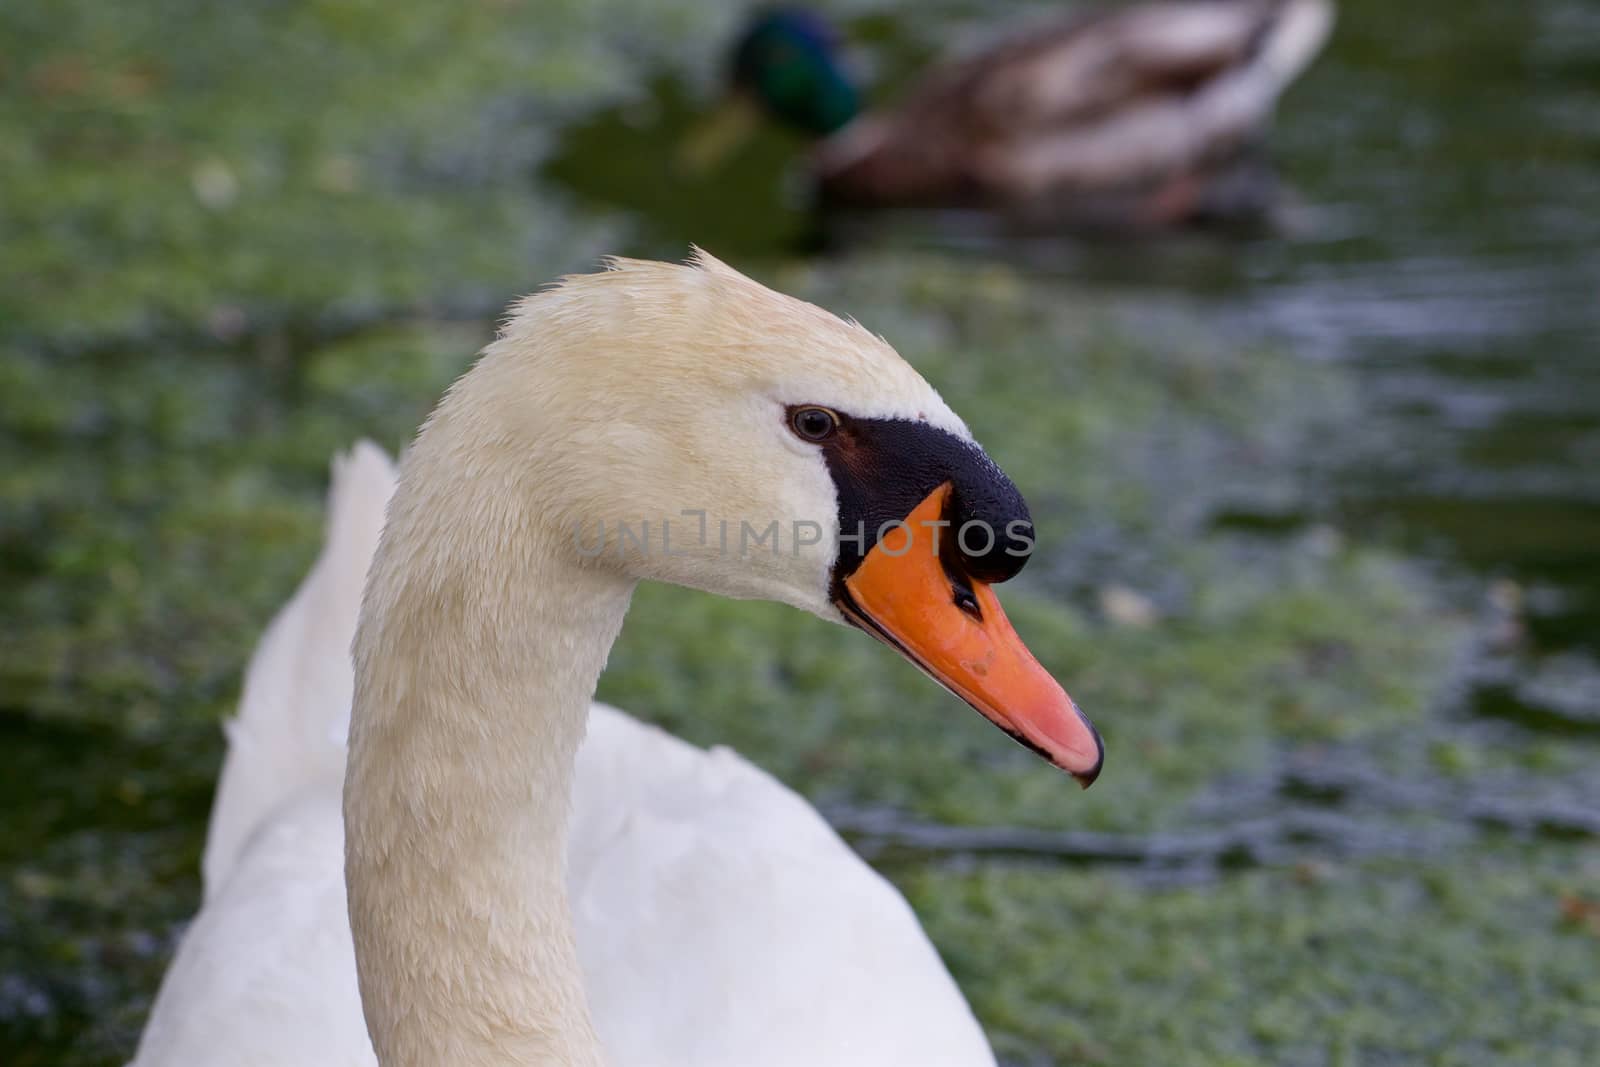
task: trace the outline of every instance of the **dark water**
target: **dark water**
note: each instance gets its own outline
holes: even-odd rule
[[[1363,410],[1353,432],[1307,462],[1321,496],[1312,509],[1489,578],[1518,624],[1512,657],[1485,682],[1495,714],[1576,729],[1599,720],[1600,646],[1600,6],[1575,0],[1459,3],[1432,0],[1404,5],[1345,0],[1330,51],[1284,101],[1272,153],[1297,193],[1284,236],[1085,244],[1054,238],[999,242],[951,219],[898,221],[852,236],[865,245],[927,245],[1005,260],[1121,307],[1135,326],[1174,306],[1247,339],[1276,338],[1303,359],[1336,360],[1352,369]],[[603,114],[571,131],[546,173],[590,204],[632,212],[645,245],[669,253],[690,238],[749,257],[814,247],[820,236],[793,166],[804,146],[777,132],[762,133],[713,183],[661,181],[654,161],[671,152],[702,102],[682,85],[662,80],[649,103]],[[983,34],[985,8],[941,3],[912,20],[872,16],[845,26],[888,94],[943,42]],[[1553,702],[1536,679],[1554,662],[1563,678]],[[1259,516],[1265,523],[1293,525],[1298,516]]]

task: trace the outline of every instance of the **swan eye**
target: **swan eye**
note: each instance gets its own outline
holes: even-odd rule
[[[823,407],[809,406],[796,409],[792,412],[790,420],[794,432],[803,439],[815,442],[823,441],[834,433],[838,425],[837,416],[831,411]]]

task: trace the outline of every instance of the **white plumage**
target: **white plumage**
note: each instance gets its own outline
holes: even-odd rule
[[[608,1062],[621,1067],[992,1065],[981,1030],[902,896],[855,855],[801,797],[727,749],[701,751],[605,706],[594,705],[577,762],[572,794],[567,880],[585,995]],[[136,1057],[136,1067],[338,1067],[376,1063],[363,1015],[347,909],[341,793],[352,688],[351,641],[395,473],[379,448],[363,443],[335,464],[325,549],[302,586],[269,627],[251,663],[219,787],[204,860],[205,901],[166,976]],[[689,283],[763,291],[706,257],[697,268],[672,267]],[[482,949],[462,939],[412,946],[418,960]],[[913,402],[930,410],[943,404],[924,386]],[[485,924],[500,937],[493,900],[484,898]]]

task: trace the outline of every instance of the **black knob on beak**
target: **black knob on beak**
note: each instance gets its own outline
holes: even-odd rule
[[[954,488],[948,500],[945,518],[951,523],[947,535],[948,553],[941,551],[947,567],[959,574],[986,583],[1000,583],[1014,577],[1024,567],[1034,545],[1034,531],[1028,507],[1016,486],[977,445],[969,445],[953,458],[951,478]]]

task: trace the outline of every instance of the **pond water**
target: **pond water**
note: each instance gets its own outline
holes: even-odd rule
[[[221,746],[214,720],[231,708],[244,651],[313,551],[326,453],[359,432],[398,443],[475,345],[512,286],[528,284],[495,218],[536,230],[538,279],[589,256],[597,244],[676,259],[690,240],[753,270],[806,259],[895,263],[942,257],[959,272],[995,262],[1161,346],[1215,349],[1219,337],[1337,370],[1353,384],[1354,415],[1295,461],[1297,492],[1246,494],[1208,520],[1245,538],[1306,539],[1326,524],[1397,550],[1483,621],[1484,633],[1425,724],[1376,733],[1332,759],[1226,784],[1157,835],[1065,838],[975,827],[953,837],[867,812],[829,810],[907,886],[964,981],[1026,965],[1034,934],[980,913],[961,941],[963,878],[989,878],[971,854],[1037,852],[1116,867],[1201,858],[1208,869],[1367,854],[1403,857],[1348,896],[1373,909],[1403,898],[1416,848],[1482,843],[1487,830],[1511,828],[1546,889],[1570,889],[1573,858],[1600,830],[1600,348],[1600,6],[1580,0],[1345,0],[1330,51],[1284,101],[1272,153],[1297,194],[1285,234],[1116,243],[994,237],[959,217],[823,226],[803,209],[794,139],[766,130],[711,180],[688,182],[659,167],[706,105],[714,79],[650,73],[675,45],[621,47],[647,69],[625,105],[566,112],[532,184],[493,183],[495,153],[541,154],[528,79],[571,77],[604,32],[571,3],[551,17],[552,71],[526,71],[496,50],[493,27],[461,30],[462,68],[504,63],[516,92],[479,108],[477,69],[405,104],[427,135],[463,111],[484,113],[480,169],[428,162],[426,135],[384,146],[409,200],[360,211],[292,189],[267,205],[216,269],[249,277],[257,253],[275,293],[210,291],[210,245],[189,264],[155,244],[128,254],[112,297],[205,310],[159,346],[138,330],[48,338],[42,348],[38,419],[13,435],[39,459],[0,485],[28,500],[26,535],[0,539],[0,577],[18,577],[40,664],[6,659],[0,737],[16,771],[1,784],[0,861],[18,872],[0,885],[0,1061],[120,1063],[197,891],[195,870]],[[280,180],[293,153],[259,130],[265,115],[310,145],[303,113],[278,114],[242,76],[213,114],[159,121],[129,155],[140,204],[162,201],[167,225],[204,235],[187,183],[160,168],[214,120],[216,156],[267,143],[241,187]],[[841,21],[885,95],[949,44],[993,31],[991,6],[971,0],[860,0]],[[396,67],[438,50],[428,7],[394,3],[369,26],[355,5],[330,5],[294,62],[315,74],[341,32]],[[133,91],[120,112],[58,116],[49,151],[117,159],[118,137],[154,113]],[[738,673],[669,633],[659,643],[686,662],[634,670],[641,709]],[[68,281],[122,230],[150,240],[143,215],[107,213],[40,243]],[[242,68],[266,31],[304,43],[274,5],[238,5],[213,17]],[[464,326],[407,325],[444,275],[481,267]],[[1129,900],[1093,944],[1111,945],[1158,904],[1082,871],[1084,909]],[[1217,890],[1211,932],[1220,955],[1249,940],[1225,909],[1262,914],[1258,882]],[[1459,920],[1506,959],[1552,926],[1543,911],[1507,912],[1503,927]],[[1480,776],[1431,776],[1425,769],[1463,735],[1509,756]],[[347,107],[339,134],[353,142],[388,119],[393,84]],[[169,43],[164,30],[141,46],[178,71],[227,88],[232,77]],[[1527,901],[1518,852],[1484,876],[1486,900]],[[1594,994],[1574,984],[1557,1002],[1577,1005],[1550,1045],[1577,1051]],[[1366,979],[1368,962],[1333,945],[1291,964]],[[77,38],[114,54],[94,3],[62,4]],[[1269,937],[1245,995],[1266,999],[1282,946]],[[60,182],[41,165],[36,186],[93,203],[92,181]],[[360,171],[338,156],[323,178],[342,197]],[[1057,959],[1044,958],[1038,998],[1055,1011]],[[495,204],[457,235],[480,180]],[[1387,1010],[1404,1033],[1417,1001],[1398,996]],[[1010,770],[984,735],[985,776]],[[457,258],[440,263],[414,253],[431,239]],[[975,948],[1010,939],[1015,955],[990,960]],[[564,200],[575,210],[547,227],[537,214]],[[1348,886],[1331,882],[1324,908],[1334,915]],[[524,18],[519,48],[546,31]],[[383,290],[392,259],[404,298]],[[824,747],[805,775],[832,773]],[[1320,1048],[1293,1062],[1341,1062]],[[1416,944],[1392,943],[1397,971]],[[732,697],[765,700],[767,680]],[[1124,1018],[1125,1034],[1165,1027]],[[1478,1047],[1456,1062],[1499,1062]],[[58,63],[54,86],[84,73]],[[1074,797],[1073,820],[1101,802]],[[41,40],[63,35],[41,14]],[[144,67],[117,75],[136,90]],[[746,615],[718,637],[736,641]]]
[[[1005,260],[1125,311],[1129,324],[1161,326],[1164,310],[1179,309],[1246,339],[1277,338],[1302,358],[1339,361],[1355,370],[1364,409],[1356,432],[1306,460],[1323,493],[1315,509],[1509,583],[1498,587],[1525,615],[1527,641],[1518,648],[1520,677],[1535,675],[1550,661],[1588,679],[1587,700],[1565,701],[1562,709],[1524,707],[1530,720],[1600,731],[1595,654],[1600,651],[1600,8],[1575,0],[1535,0],[1529,3],[1343,0],[1334,42],[1317,67],[1285,98],[1272,154],[1296,192],[1282,236],[1197,236],[1123,244],[990,237],[954,217],[898,220],[875,227],[850,226],[847,249],[925,247]],[[632,214],[641,244],[669,256],[689,239],[752,258],[814,247],[820,239],[792,166],[802,146],[778,132],[764,132],[711,182],[664,178],[653,162],[672,152],[711,89],[662,79],[642,101],[600,114],[570,130],[544,173],[587,203]],[[886,95],[950,41],[983,36],[987,5],[921,4],[915,21],[875,12],[843,25]],[[1522,698],[1489,702],[1501,715],[1538,700],[1539,687],[1510,683]],[[1239,516],[1240,521],[1292,527],[1317,515]],[[1508,681],[1500,670],[1492,686],[1503,699]]]

